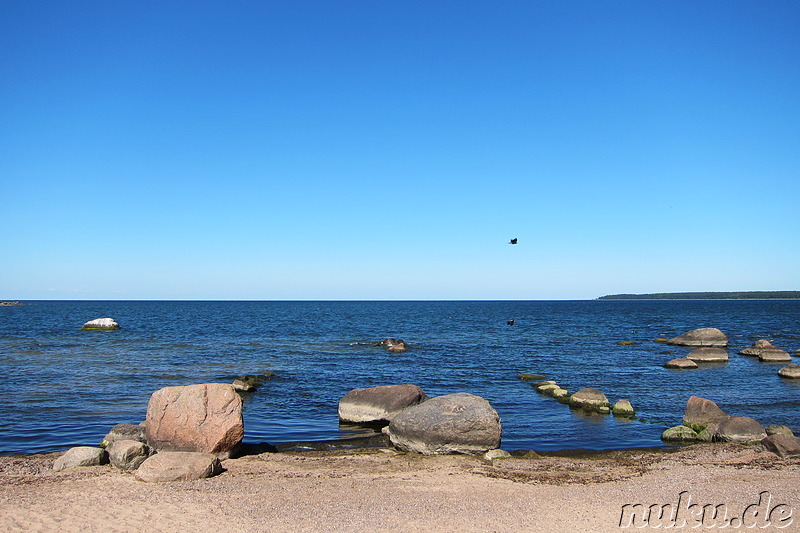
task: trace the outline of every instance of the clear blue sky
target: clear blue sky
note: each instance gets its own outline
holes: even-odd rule
[[[611,293],[734,290],[800,290],[800,2],[792,1],[301,1],[72,1],[0,0],[0,299],[585,299]]]

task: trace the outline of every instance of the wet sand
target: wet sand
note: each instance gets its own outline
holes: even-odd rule
[[[698,523],[705,504],[724,505],[727,517],[706,515],[703,526],[722,527],[720,520],[735,520],[724,530],[800,531],[800,458],[784,459],[758,448],[725,444],[703,444],[677,449],[611,451],[599,453],[577,452],[513,458],[488,462],[478,457],[404,454],[387,449],[263,453],[223,461],[224,473],[206,480],[153,484],[137,482],[132,475],[107,466],[80,468],[53,473],[51,467],[58,454],[0,457],[0,531],[39,532],[296,532],[361,531],[368,532],[489,532],[554,531],[597,532],[647,529],[661,523],[623,506],[631,504],[683,506],[676,519],[686,519],[685,531]],[[756,522],[754,530],[743,527]]]

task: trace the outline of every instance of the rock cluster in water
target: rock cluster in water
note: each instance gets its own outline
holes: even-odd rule
[[[662,435],[662,440],[668,443],[679,444],[698,442],[731,442],[743,444],[760,444],[784,457],[792,455],[800,455],[800,439],[794,437],[790,429],[784,426],[771,425],[765,428],[757,421],[748,417],[727,415],[714,401],[692,395],[687,401],[682,424],[665,430]]]
[[[555,380],[544,380],[533,384],[536,391],[544,395],[552,397],[561,403],[566,404],[573,408],[589,412],[604,414],[612,413],[616,416],[631,418],[635,417],[635,410],[628,399],[620,399],[612,406],[606,396],[599,390],[592,388],[584,388],[570,395],[568,390],[562,387]],[[520,374],[519,378],[525,381],[531,381],[525,377],[530,374]]]

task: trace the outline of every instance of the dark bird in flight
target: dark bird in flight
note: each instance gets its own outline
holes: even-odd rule
[[[509,244],[514,245],[516,245],[518,243],[518,239],[516,238],[512,238],[509,242]]]

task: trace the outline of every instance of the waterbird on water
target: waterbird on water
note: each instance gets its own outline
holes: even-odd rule
[[[516,238],[512,238],[509,242],[508,244],[515,245],[518,243],[518,239]]]
[[[509,321],[508,319],[507,325],[511,326],[514,325],[515,321],[514,319],[510,319]]]

